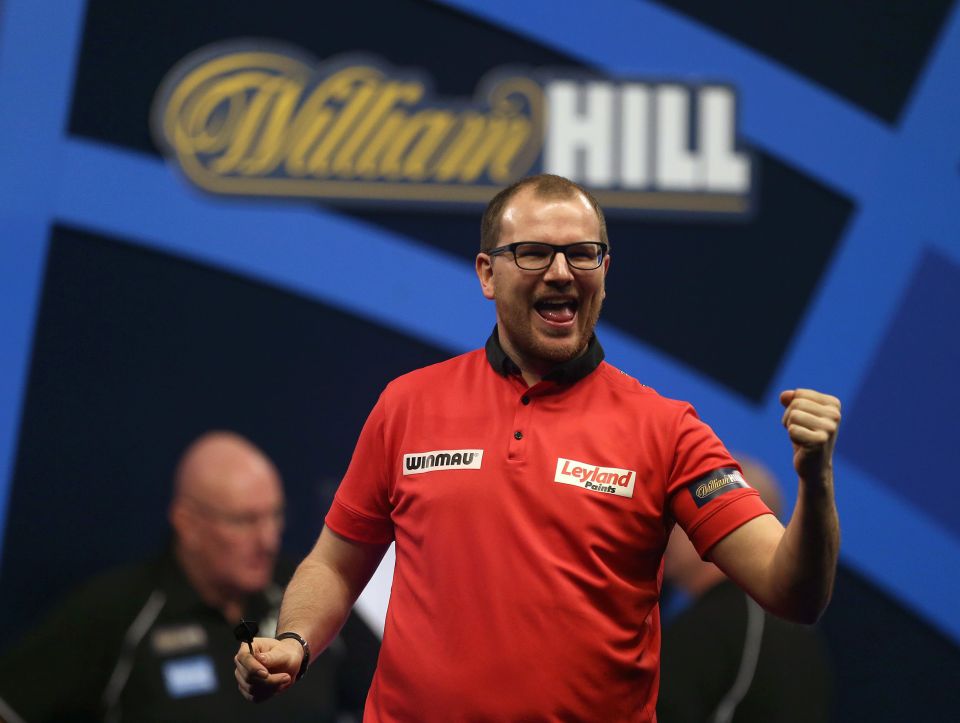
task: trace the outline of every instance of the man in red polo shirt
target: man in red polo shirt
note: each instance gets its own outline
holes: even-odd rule
[[[525,179],[497,195],[485,211],[476,268],[483,294],[496,303],[497,324],[485,348],[405,375],[388,385],[368,418],[318,543],[299,568],[285,595],[279,626],[281,640],[255,639],[253,656],[242,646],[236,657],[238,685],[246,698],[261,701],[288,687],[305,672],[310,657],[329,643],[391,542],[396,542],[396,568],[378,669],[366,703],[366,721],[537,720],[654,721],[659,671],[661,557],[673,524],[679,524],[699,550],[771,612],[797,621],[815,621],[831,596],[839,535],[832,483],[832,454],[840,413],[837,399],[811,390],[789,390],[780,394],[799,479],[798,503],[785,530],[743,479],[737,463],[688,404],[666,399],[603,361],[603,352],[593,332],[601,308],[610,261],[603,213],[591,195],[566,179],[547,175]]]

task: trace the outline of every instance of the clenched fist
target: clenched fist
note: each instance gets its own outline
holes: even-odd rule
[[[779,400],[786,407],[781,421],[787,430],[794,449],[793,461],[795,470],[804,482],[813,485],[829,485],[832,479],[832,458],[841,416],[841,405],[838,398],[809,389],[796,389],[781,392]]]

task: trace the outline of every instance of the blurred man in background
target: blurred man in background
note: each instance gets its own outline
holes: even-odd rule
[[[789,623],[766,613],[716,566],[702,560],[687,536],[676,526],[669,540],[664,559],[664,580],[691,601],[664,629],[662,640],[660,694],[657,709],[659,723],[790,723],[810,723],[829,720],[831,692],[831,667],[826,647],[815,628]],[[775,515],[780,516],[783,502],[780,489],[772,473],[756,460],[739,457],[743,475]]]
[[[173,545],[159,560],[100,576],[69,597],[47,620],[0,660],[0,693],[9,717],[18,716],[28,722],[93,720],[114,721],[340,721],[359,720],[378,654],[379,639],[359,618],[351,615],[332,649],[319,659],[306,684],[268,711],[253,709],[237,697],[230,657],[236,646],[232,628],[242,619],[259,621],[261,634],[274,635],[282,588],[276,564],[284,522],[284,495],[278,471],[264,453],[238,434],[217,431],[204,434],[186,450],[177,468],[169,519],[174,534]]]

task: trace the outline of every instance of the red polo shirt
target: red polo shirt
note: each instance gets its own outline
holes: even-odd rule
[[[339,535],[362,542],[396,542],[396,567],[379,663],[366,706],[365,721],[653,721],[659,674],[661,557],[674,519],[682,525],[702,554],[733,529],[768,511],[755,491],[742,483],[736,462],[688,404],[666,399],[603,361],[596,339],[586,354],[549,379],[528,388],[501,351],[495,333],[486,348],[404,375],[388,385],[370,414],[326,522]]]

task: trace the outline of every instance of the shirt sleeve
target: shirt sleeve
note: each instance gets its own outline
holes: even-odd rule
[[[391,516],[390,487],[391,465],[385,439],[385,402],[382,394],[367,419],[361,432],[348,469],[339,487],[325,521],[327,526],[341,536],[360,542],[384,544],[394,541],[394,528]]]
[[[691,406],[687,405],[678,422],[676,452],[667,488],[670,511],[673,517],[682,527],[702,558],[718,542],[731,532],[755,517],[765,514],[772,514],[754,489],[744,480],[740,467],[708,425],[701,421]]]

